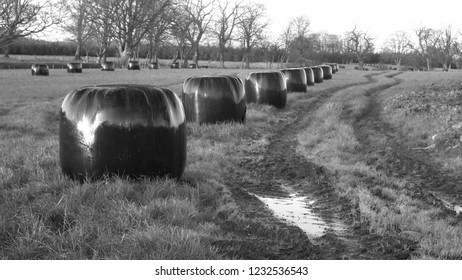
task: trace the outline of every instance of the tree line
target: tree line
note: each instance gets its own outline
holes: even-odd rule
[[[157,62],[159,58],[171,58],[186,67],[192,58],[197,65],[202,60],[219,60],[221,67],[225,67],[225,61],[241,61],[242,67],[249,68],[252,61],[265,62],[270,67],[283,67],[289,65],[309,65],[321,62],[358,63],[361,69],[365,63],[392,63],[398,66],[405,64],[428,69],[439,65],[448,70],[461,60],[461,51],[457,36],[450,28],[438,29],[423,27],[415,30],[414,37],[400,30],[391,35],[382,51],[377,53],[373,36],[355,26],[349,31],[342,35],[312,32],[310,19],[304,15],[293,18],[276,39],[268,36],[269,21],[264,4],[258,3],[244,3],[240,0],[48,0],[41,1],[31,0],[0,0],[0,49],[6,57],[9,53],[59,55],[73,55],[77,61],[84,55],[96,56],[98,63],[105,62],[108,57],[117,56],[124,62],[133,59],[145,58],[151,62]],[[51,42],[27,39],[34,35],[40,34],[52,26],[57,26],[67,34],[67,42]]]

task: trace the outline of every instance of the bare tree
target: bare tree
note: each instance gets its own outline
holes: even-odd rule
[[[268,41],[268,52],[267,57],[268,55],[269,65],[267,62],[267,68],[272,69],[275,61],[277,62],[277,68],[282,68],[282,64],[281,61],[286,61],[284,57],[285,53],[281,48],[281,44],[278,40],[274,40],[272,41]]]
[[[267,27],[268,23],[265,18],[266,16],[266,9],[264,5],[259,3],[251,3],[242,7],[242,16],[238,24],[240,29],[240,39],[242,40],[243,54],[243,62],[245,59],[245,68],[250,69],[250,56],[251,50],[261,42],[263,38],[263,30]]]
[[[188,43],[186,37],[186,30],[191,23],[190,22],[183,13],[179,13],[175,18],[176,20],[172,21],[172,25],[170,30],[173,37],[176,41],[176,45],[178,46],[178,51],[174,56],[173,61],[174,63],[178,59],[183,60],[184,58],[186,63],[187,61],[186,55],[186,50],[191,47]],[[177,10],[177,8],[174,9]]]
[[[178,30],[185,34],[179,34],[190,43],[190,48],[183,48],[183,60],[184,58],[183,66],[187,67],[189,57],[192,50],[194,50],[196,59],[199,60],[199,50],[200,42],[204,35],[208,30],[213,18],[212,16],[214,9],[215,0],[182,0],[180,6],[180,10],[183,15],[182,21],[177,23],[178,27]]]
[[[438,40],[437,37],[437,33],[434,29],[425,27],[421,27],[414,31],[418,39],[418,46],[411,44],[410,46],[414,51],[418,53],[421,58],[426,62],[426,66],[427,72],[431,67],[431,61],[434,55],[434,51]]]
[[[92,0],[93,4],[89,10],[89,19],[91,27],[91,40],[93,40],[98,49],[97,52],[98,59],[97,63],[102,63],[106,62],[107,54],[109,47],[114,36],[115,31],[113,25],[113,21],[115,16],[116,10],[115,0]]]
[[[436,47],[435,52],[437,57],[441,63],[444,71],[449,71],[451,68],[451,63],[455,56],[458,51],[458,47],[456,35],[455,36],[452,32],[451,26],[447,26],[447,27],[441,30],[437,30],[436,43]]]
[[[39,4],[32,0],[0,0],[0,47],[3,48],[5,57],[9,57],[9,47],[17,38],[26,37],[40,33],[49,27],[59,23],[59,17],[53,9],[52,3],[48,1],[41,1]]]
[[[218,3],[217,15],[215,19],[215,30],[212,30],[213,35],[218,39],[218,44],[220,60],[220,68],[224,68],[224,54],[226,51],[228,45],[232,39],[235,29],[237,23],[240,15],[239,12],[239,8],[242,2],[231,2],[231,0],[225,0]]]
[[[168,7],[156,20],[153,26],[149,31],[147,35],[147,39],[149,44],[148,55],[149,62],[153,62],[158,63],[157,55],[158,49],[160,46],[162,41],[165,41],[168,36],[167,31],[171,28],[172,22],[173,17],[174,19],[174,12],[172,7]]]
[[[345,41],[346,47],[348,52],[353,53],[358,61],[359,69],[362,71],[365,59],[374,49],[373,39],[367,32],[359,30],[356,26],[352,30],[346,33],[345,37]]]
[[[404,31],[396,31],[389,37],[386,43],[386,47],[389,51],[394,62],[397,67],[399,67],[403,58],[406,54],[410,52],[411,48],[409,47],[411,46],[408,34]]]
[[[284,63],[288,63],[290,55],[290,48],[291,44],[295,38],[296,36],[294,30],[294,21],[290,21],[280,36],[280,38],[282,49],[282,53],[279,60],[278,64],[278,68],[282,68]]]
[[[60,0],[60,6],[61,10],[65,19],[61,25],[64,31],[71,35],[71,40],[76,43],[76,49],[74,59],[77,60],[82,60],[80,55],[82,47],[90,38],[91,33],[89,11],[92,4],[93,4],[91,0]]]
[[[294,26],[295,32],[297,37],[307,37],[309,33],[310,29],[311,22],[307,16],[302,16],[304,15],[296,17],[292,21]]]
[[[294,29],[295,37],[292,41],[291,46],[300,64],[303,64],[303,61],[307,59],[309,48],[310,43],[308,38],[310,29],[311,22],[307,16],[298,16],[292,20],[293,27]]]
[[[117,44],[122,61],[126,61],[130,58],[136,58],[138,47],[141,41],[153,26],[160,14],[164,12],[167,7],[172,4],[172,0],[115,0],[114,3],[115,13],[112,21],[115,28],[115,40]]]

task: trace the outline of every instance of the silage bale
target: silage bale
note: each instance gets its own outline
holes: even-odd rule
[[[31,72],[32,76],[48,76],[49,74],[49,68],[47,64],[32,64],[31,67]]]
[[[146,176],[167,176],[175,178],[180,178],[184,170],[186,161],[186,126],[184,109],[180,99],[171,90],[150,85],[99,85],[80,88],[67,94],[62,104],[60,114],[60,131],[59,138],[61,167],[64,174],[72,178],[83,180],[87,178],[96,179],[106,175],[114,175],[135,177]]]
[[[285,77],[283,73],[278,71],[272,72],[256,72],[248,74],[245,80],[245,93],[248,104],[249,103],[266,104],[274,106],[278,108],[284,108],[286,104],[287,96],[287,89],[286,84]]]
[[[185,108],[186,118],[188,122],[195,122],[200,124],[207,123],[232,122],[232,121],[241,122],[245,122],[246,107],[246,102],[244,84],[240,78],[233,76],[219,75],[221,76],[213,76],[191,77],[185,80],[183,84],[182,99]]]
[[[307,92],[307,80],[305,71],[301,68],[290,68],[288,69],[282,69],[281,71],[286,77],[287,92]]]

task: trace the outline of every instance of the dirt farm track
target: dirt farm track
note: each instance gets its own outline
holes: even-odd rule
[[[51,69],[48,77],[30,76],[30,70],[0,70],[0,259],[317,259],[462,259],[462,160],[462,71],[440,72],[357,71],[348,66],[333,75],[333,79],[308,87],[308,93],[289,92],[286,108],[278,109],[263,105],[248,104],[245,124],[188,125],[188,159],[184,177],[177,182],[164,178],[138,182],[122,178],[108,178],[100,182],[76,183],[61,174],[59,162],[59,109],[66,93],[84,85],[101,84],[155,84],[181,94],[183,81],[192,76],[231,74],[243,78],[253,70],[220,69],[169,69],[132,71],[117,69],[113,73],[85,68],[82,74],[69,74],[63,70]]]

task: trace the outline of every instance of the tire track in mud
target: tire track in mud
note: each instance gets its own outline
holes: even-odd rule
[[[460,200],[461,191],[455,191],[456,187],[462,182],[461,175],[444,171],[432,158],[432,153],[424,150],[412,150],[412,143],[407,140],[405,133],[385,119],[382,109],[383,91],[393,86],[380,87],[366,93],[367,99],[366,105],[362,111],[355,112],[346,108],[342,113],[342,119],[353,127],[355,136],[359,143],[358,147],[354,156],[358,161],[364,163],[373,173],[355,174],[356,179],[369,189],[370,193],[387,204],[387,198],[381,190],[385,188],[398,191],[402,194],[413,199],[423,209],[429,209],[436,207],[442,211],[434,219],[438,220],[449,218],[452,224],[462,223],[462,219],[455,217],[455,208],[445,198],[455,198]],[[374,244],[381,247],[380,252],[384,253],[383,258],[409,259],[418,249],[420,238],[415,235],[421,233],[412,230],[408,231],[409,225],[405,224],[401,226],[398,222],[389,234],[379,235],[365,232],[365,234],[359,235],[358,243],[364,248],[360,251],[367,253],[374,246],[363,247],[368,244]],[[400,214],[399,205],[393,206],[394,202],[390,202],[390,211],[396,211]],[[397,76],[388,76],[395,80],[394,85],[398,85],[401,81]],[[382,211],[377,209],[371,211]]]
[[[300,130],[309,126],[310,118],[306,117],[327,101],[337,92],[353,87],[375,83],[374,76],[384,73],[377,73],[366,76],[367,81],[343,86],[328,88],[319,92],[314,96],[301,96],[293,106],[292,119],[287,123],[280,124],[275,127],[273,136],[269,138],[269,143],[263,153],[257,152],[241,161],[238,171],[234,170],[226,179],[236,201],[246,217],[274,224],[277,228],[275,237],[270,234],[271,228],[262,229],[261,226],[247,220],[248,224],[241,224],[234,222],[222,225],[222,229],[227,230],[242,237],[238,240],[222,240],[214,243],[227,254],[243,258],[298,259],[335,259],[350,258],[355,255],[364,257],[356,249],[352,252],[352,246],[346,244],[344,235],[340,236],[336,231],[328,229],[326,233],[313,244],[314,238],[310,239],[300,228],[287,224],[273,216],[272,212],[258,199],[253,194],[269,197],[287,197],[290,191],[305,195],[316,200],[313,211],[331,225],[340,219],[345,220],[352,219],[345,212],[351,212],[351,206],[349,202],[335,195],[332,181],[332,175],[326,169],[307,160],[295,151],[298,144],[297,135]]]
[[[360,151],[364,156],[367,163],[375,169],[385,173],[387,176],[400,179],[406,181],[407,194],[412,197],[424,201],[430,205],[439,207],[449,215],[457,214],[457,209],[454,209],[454,205],[461,201],[462,195],[462,176],[445,170],[439,165],[433,161],[431,152],[412,148],[406,140],[406,136],[381,117],[382,108],[378,96],[382,90],[369,93],[368,105],[364,111],[358,116],[353,116],[346,112],[344,118],[352,120],[352,125],[354,129],[356,137],[360,144]],[[384,139],[384,144],[380,144],[373,140],[379,138]],[[396,81],[396,84],[400,83],[400,80],[393,77]]]

